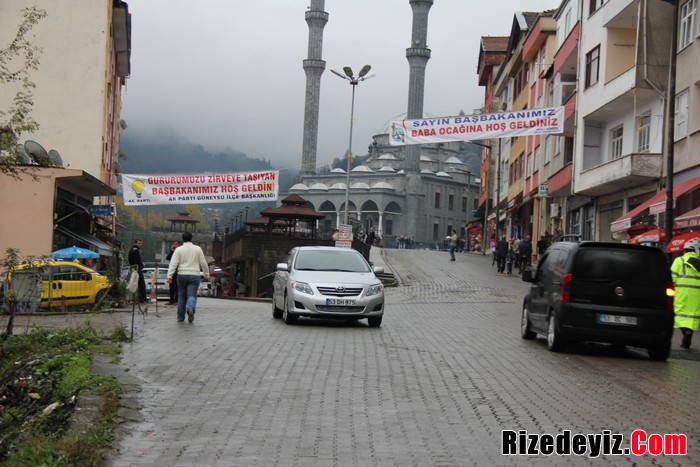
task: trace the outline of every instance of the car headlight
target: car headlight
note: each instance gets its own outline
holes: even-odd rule
[[[371,296],[379,294],[383,291],[383,285],[384,284],[381,283],[370,286],[367,290],[366,296]]]
[[[292,282],[291,285],[296,291],[304,293],[311,295],[315,294],[314,293],[312,289],[307,283],[299,282]]]

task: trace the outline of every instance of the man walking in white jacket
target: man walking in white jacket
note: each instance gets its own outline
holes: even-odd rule
[[[210,272],[201,247],[192,244],[192,232],[185,232],[182,234],[183,244],[175,250],[169,264],[168,275],[168,284],[172,283],[174,275],[177,271],[178,300],[178,307],[177,318],[178,322],[183,322],[187,313],[188,322],[193,322],[196,309],[197,295],[197,291],[199,286],[201,273],[203,273],[204,280],[208,280]]]

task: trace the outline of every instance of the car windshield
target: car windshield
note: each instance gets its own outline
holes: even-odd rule
[[[665,283],[667,275],[667,266],[664,257],[654,252],[647,252],[635,250],[624,251],[605,249],[581,249],[576,256],[574,267],[574,276],[576,280],[607,282],[615,280],[628,280],[632,277],[637,284],[648,286],[656,286],[661,283]]]
[[[300,270],[327,271],[360,272],[369,272],[370,270],[364,259],[360,254],[353,250],[303,250],[298,253],[295,262],[295,269]]]

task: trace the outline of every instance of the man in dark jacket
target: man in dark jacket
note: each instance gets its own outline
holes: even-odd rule
[[[499,240],[496,245],[496,252],[495,250],[497,265],[497,272],[502,275],[505,271],[506,263],[506,257],[508,253],[509,249],[509,245],[507,241],[505,236],[501,236],[501,240]]]
[[[128,255],[129,264],[132,270],[137,269],[139,278],[138,285],[138,294],[140,303],[148,303],[148,300],[146,296],[146,289],[145,280],[143,272],[144,265],[141,258],[140,252],[143,242],[141,239],[135,239],[133,246]]]
[[[521,241],[518,247],[518,250],[520,274],[522,274],[522,271],[531,264],[532,252],[532,247],[531,238],[528,234],[523,241]]]

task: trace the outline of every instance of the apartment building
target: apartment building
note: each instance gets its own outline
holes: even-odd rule
[[[563,0],[556,11],[536,14],[516,13],[504,59],[492,77],[492,101],[504,102],[508,109],[565,106],[564,134],[544,137],[513,138],[501,142],[499,171],[492,177],[504,181],[494,192],[494,199],[500,200],[494,211],[505,210],[500,231],[508,235],[575,234],[586,240],[616,240],[636,243],[640,241],[639,234],[656,232],[650,244],[662,245],[666,211],[667,186],[672,189],[674,229],[680,232],[700,226],[700,158],[697,152],[700,134],[700,46],[698,42],[697,0],[687,0],[674,3],[661,0]],[[674,97],[669,101],[669,78],[674,71]],[[674,8],[678,8],[678,23],[673,26]],[[671,59],[675,39],[675,66]],[[666,145],[667,133],[674,143]],[[673,103],[673,112],[668,111],[668,103]],[[489,86],[483,78],[479,85]],[[668,173],[669,161],[674,169]]]
[[[0,227],[0,250],[4,252],[7,247],[19,248],[22,255],[41,256],[61,247],[76,245],[93,249],[105,257],[111,256],[114,219],[111,209],[119,169],[118,158],[119,132],[124,123],[120,121],[121,93],[130,72],[131,20],[127,4],[120,0],[74,0],[70,2],[57,2],[46,0],[17,0],[0,3],[0,44],[9,44],[17,32],[25,8],[34,7],[44,10],[47,15],[32,28],[29,40],[41,48],[38,69],[31,71],[29,79],[35,83],[32,116],[39,124],[38,131],[22,134],[18,143],[23,144],[29,139],[47,150],[54,149],[60,156],[60,163],[52,163],[48,166],[35,166],[34,171],[40,181],[35,183],[28,176],[17,180],[4,176],[0,186],[0,211],[4,219],[13,219]],[[18,90],[9,84],[0,87],[0,105],[7,106]]]

